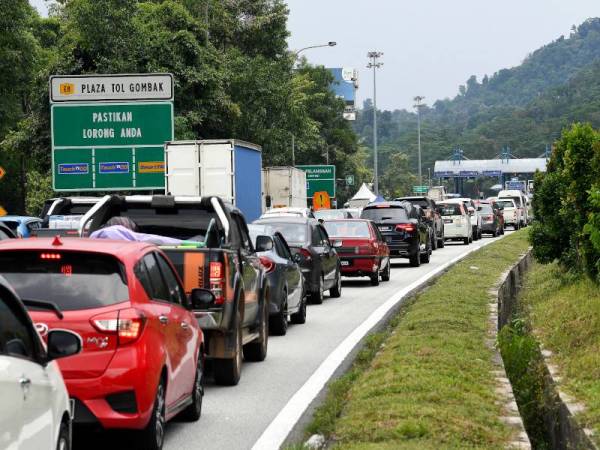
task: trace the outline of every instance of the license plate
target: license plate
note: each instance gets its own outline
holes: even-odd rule
[[[391,231],[391,227],[387,226],[383,226],[378,228],[382,231]]]
[[[340,264],[343,266],[348,266],[350,265],[350,261],[344,260],[343,260],[339,262],[341,263]]]
[[[444,219],[444,223],[451,223],[453,222],[452,219]]]

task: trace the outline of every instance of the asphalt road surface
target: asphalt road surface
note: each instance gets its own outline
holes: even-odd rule
[[[309,305],[306,325],[290,325],[286,337],[270,337],[267,360],[259,363],[244,363],[241,381],[236,387],[223,387],[215,385],[211,379],[207,380],[202,417],[197,423],[187,423],[176,420],[168,423],[164,450],[196,450],[251,449],[267,428],[294,395],[345,338],[364,322],[371,313],[402,289],[433,272],[449,261],[472,249],[489,242],[492,238],[486,237],[468,246],[457,243],[447,242],[445,248],[434,251],[429,264],[423,264],[418,269],[408,266],[408,260],[394,259],[391,280],[373,288],[367,278],[344,278],[342,296],[338,299],[326,298],[322,305]],[[73,449],[110,448],[131,448],[133,436],[121,433],[76,433]],[[265,449],[271,445],[260,445]]]

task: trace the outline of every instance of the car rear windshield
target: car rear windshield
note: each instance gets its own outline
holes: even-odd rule
[[[361,218],[376,221],[394,220],[403,221],[408,221],[408,217],[407,213],[405,209],[401,207],[376,207],[374,208],[368,208],[363,210],[361,214]]]
[[[112,256],[77,252],[58,252],[52,251],[43,251],[0,252],[0,275],[4,277],[23,299],[50,301],[56,303],[61,310],[75,310],[102,307],[126,301],[130,299],[123,265]]]
[[[4,224],[5,225],[13,231],[16,232],[18,228],[19,224],[19,222],[6,220],[7,221],[0,221],[0,223]]]
[[[481,212],[487,214],[492,214],[493,212],[492,208],[491,206],[486,204],[482,204],[481,207]]]
[[[260,223],[259,225],[263,226],[264,230],[263,234],[272,236],[276,232],[280,232],[290,246],[306,244],[307,240],[307,225],[303,223],[296,223],[276,222],[270,221],[267,223]]]
[[[497,204],[505,208],[515,208],[515,203],[511,200],[499,200],[498,199]]]
[[[521,199],[522,198],[518,197],[514,196],[516,197],[512,197],[508,198],[504,197],[500,200],[502,201],[503,200],[513,199],[512,200],[516,206],[517,207],[521,207],[522,204]]]
[[[442,216],[447,216],[462,215],[460,205],[456,204],[439,204],[441,217]]]
[[[400,198],[399,201],[407,201],[412,204],[418,206],[419,206],[424,209],[429,208],[429,204],[426,199],[418,199],[404,198]]]
[[[368,238],[370,237],[370,233],[368,225],[366,222],[356,221],[334,221],[330,222],[325,222],[324,225],[329,236],[332,237],[345,237]]]
[[[320,219],[326,220],[337,219],[342,219],[346,218],[346,216],[343,210],[318,210],[314,212],[314,214],[315,218]]]

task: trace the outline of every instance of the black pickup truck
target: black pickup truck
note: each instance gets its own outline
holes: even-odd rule
[[[208,289],[213,293],[200,310],[193,311],[205,335],[207,356],[212,362],[216,383],[224,385],[236,385],[240,378],[243,358],[249,361],[261,361],[266,358],[268,341],[268,304],[264,270],[252,244],[245,219],[238,209],[216,197],[183,197],[159,195],[151,196],[120,196],[114,195],[105,197],[82,218],[79,231],[82,236],[99,229],[112,217],[123,216],[132,219],[140,232],[184,240],[182,245],[161,247],[171,259],[183,280],[188,296],[194,288]]]

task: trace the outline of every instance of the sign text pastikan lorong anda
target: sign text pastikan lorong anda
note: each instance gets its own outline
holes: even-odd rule
[[[84,77],[51,77],[51,98],[53,186],[56,191],[91,191],[164,189],[164,143],[173,139],[173,93],[172,76],[168,74],[147,75],[91,76],[87,85]]]
[[[312,198],[316,192],[327,192],[330,198],[335,198],[336,194],[336,167],[333,165],[300,165],[296,167],[306,172],[307,188],[307,197]]]

